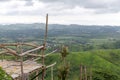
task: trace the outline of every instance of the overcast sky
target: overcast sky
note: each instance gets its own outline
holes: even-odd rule
[[[21,23],[44,23],[45,21],[45,17],[47,12],[49,15],[49,23],[54,24],[58,23],[59,24],[73,24],[90,25],[120,25],[120,0],[0,0],[0,24]]]

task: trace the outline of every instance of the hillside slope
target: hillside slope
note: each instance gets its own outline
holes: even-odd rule
[[[92,71],[93,75],[92,75],[94,79],[92,80],[120,80],[120,60],[119,62],[120,58],[120,50],[95,50],[97,51],[93,50],[95,51],[78,52],[72,52],[68,55],[67,59],[70,63],[70,72],[69,77],[68,75],[69,80],[79,80],[80,70],[79,66],[81,65],[79,64],[86,65],[87,67],[88,76],[89,74],[90,67],[92,67]],[[60,58],[59,54],[54,54],[52,55],[48,58],[47,59],[46,63],[51,63],[57,61],[58,64],[56,66],[57,68],[60,64],[59,63],[61,62],[61,58]],[[55,69],[55,74],[56,72],[55,77],[58,77],[57,76],[57,69]],[[49,78],[49,76],[45,77],[48,78]],[[56,79],[58,78],[56,78],[54,78]]]

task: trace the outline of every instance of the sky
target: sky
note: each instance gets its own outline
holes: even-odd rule
[[[49,23],[52,24],[68,24],[66,25],[72,24],[89,25],[119,25],[120,27],[120,0],[0,0],[0,24],[8,24],[25,23],[45,23],[45,17],[48,12],[49,16]]]

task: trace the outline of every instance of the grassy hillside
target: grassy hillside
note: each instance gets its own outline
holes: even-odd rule
[[[50,52],[55,49],[59,47],[64,44],[68,46],[71,52],[67,57],[68,62],[70,62],[70,72],[68,78],[68,80],[79,80],[80,71],[79,66],[80,68],[80,64],[87,66],[88,75],[89,73],[90,67],[92,67],[93,76],[94,80],[120,80],[120,56],[120,27],[116,26],[94,26],[74,25],[66,25],[50,24],[48,30],[48,38],[47,42],[49,47],[47,51],[45,52]],[[9,25],[0,25],[0,43],[4,43],[21,42],[21,41],[26,42],[42,44],[44,40],[43,41],[44,34],[45,24],[13,24]],[[53,80],[58,80],[57,77],[57,68],[60,64],[61,60],[60,54],[56,53],[51,55],[45,60],[47,64],[50,64],[56,61],[58,63],[57,64],[54,69],[55,69],[55,73],[54,75],[55,79]],[[50,70],[47,70],[46,80],[50,80]],[[6,56],[6,59],[11,60],[11,59],[15,59],[14,57]],[[83,52],[78,52],[81,51]]]
[[[90,66],[91,68],[92,66],[92,71],[93,75],[92,75],[94,79],[92,80],[120,80],[120,60],[119,62],[120,58],[120,50],[95,50],[97,51],[93,50],[95,51],[83,52],[71,52],[67,57],[67,59],[70,63],[70,70],[69,77],[68,75],[69,80],[79,80],[80,70],[79,68],[80,64],[88,66],[87,67],[88,75],[89,75]],[[57,63],[56,67],[57,67],[61,64],[58,64],[61,62],[61,58],[60,58],[59,54],[54,54],[52,55],[48,58],[47,59],[46,63],[50,63],[49,64],[53,62],[57,61]],[[55,79],[58,79],[56,78],[57,76],[57,68],[55,68]],[[49,78],[49,76],[45,77],[48,78]]]

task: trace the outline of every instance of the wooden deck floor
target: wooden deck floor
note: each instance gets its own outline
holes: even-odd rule
[[[14,79],[20,76],[21,75],[21,71],[20,62],[10,61],[5,60],[1,61],[0,59],[0,67],[4,68],[2,69],[5,70],[7,74],[12,75],[10,76]],[[35,70],[39,69],[43,66],[42,65],[37,63],[33,61],[28,60],[24,62],[23,63],[23,69],[25,74],[28,74],[34,71]]]

